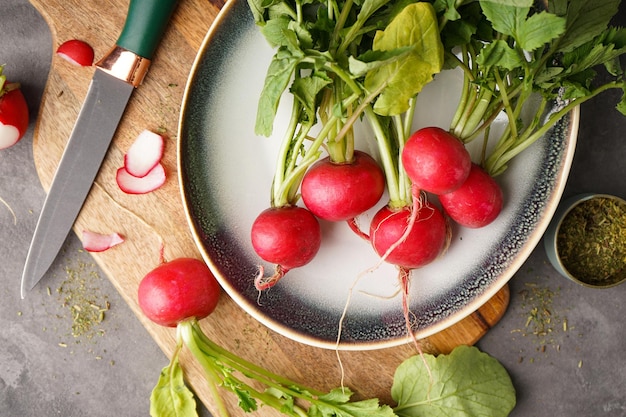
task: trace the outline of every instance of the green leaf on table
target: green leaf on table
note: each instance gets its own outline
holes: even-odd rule
[[[237,398],[239,407],[246,412],[256,411],[258,407],[255,399],[245,387],[241,383],[238,379],[232,376],[232,370],[227,368],[223,368],[224,378],[221,385],[225,389],[233,393]]]
[[[515,390],[506,369],[494,358],[474,347],[459,346],[448,355],[436,356],[425,354],[423,358],[415,355],[403,362],[396,370],[391,393],[392,397],[398,404],[393,411],[400,417],[476,417],[506,417],[514,407],[516,402]]]
[[[150,399],[150,415],[153,417],[197,417],[196,404],[193,394],[185,385],[183,371],[179,363],[177,355],[174,355],[170,364],[162,369],[158,382],[152,392]]]
[[[400,59],[395,60],[368,73],[365,78],[365,87],[370,93],[380,90],[380,94],[374,105],[374,111],[381,115],[394,115],[401,114],[409,108],[409,100],[421,91],[423,87],[431,81],[436,73],[440,72],[443,65],[443,47],[439,33],[436,14],[434,9],[430,3],[420,2],[405,7],[389,24],[384,31],[378,31],[374,37],[373,50],[388,51],[409,46],[413,49]]]
[[[320,396],[319,401],[309,407],[308,414],[311,417],[397,417],[390,406],[386,405],[380,405],[379,400],[375,398],[352,402],[350,402],[350,398],[353,394],[349,388],[336,388],[328,393]]]

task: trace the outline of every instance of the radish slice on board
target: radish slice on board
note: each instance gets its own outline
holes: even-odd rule
[[[128,150],[124,157],[124,167],[129,174],[140,178],[146,176],[160,161],[163,155],[164,145],[164,140],[162,136],[148,130],[143,130],[137,137],[134,142]]]
[[[82,241],[84,249],[90,252],[102,252],[114,246],[124,242],[124,238],[117,233],[107,234],[102,234],[86,230],[83,230],[82,235]]]
[[[93,49],[90,45],[83,41],[75,39],[71,39],[61,44],[56,51],[60,57],[77,66],[92,66],[94,58],[94,53]]]
[[[141,178],[133,176],[124,167],[117,169],[116,181],[121,190],[128,194],[144,194],[157,189],[165,182],[166,178],[164,167],[159,162],[148,174]]]

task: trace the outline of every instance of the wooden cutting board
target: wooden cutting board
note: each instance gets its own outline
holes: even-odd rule
[[[201,258],[186,222],[177,179],[176,150],[177,123],[185,84],[196,54],[207,31],[223,4],[218,0],[181,0],[144,83],[133,95],[93,188],[73,229],[78,233],[85,229],[103,233],[119,232],[126,237],[125,243],[93,257],[163,351],[170,357],[175,345],[174,330],[154,326],[143,317],[137,305],[136,292],[140,279],[160,261],[159,248],[163,244],[165,260],[184,256]],[[303,345],[283,337],[264,327],[244,312],[226,295],[214,314],[201,323],[209,337],[228,349],[272,371],[314,388],[326,390],[339,386],[341,375],[336,352]],[[94,68],[74,66],[54,55],[34,137],[34,159],[43,187],[47,190],[86,93]],[[30,0],[51,26],[54,50],[66,39],[82,39],[94,48],[97,59],[103,56],[115,42],[124,23],[129,0]],[[168,138],[163,162],[169,177],[163,188],[147,195],[125,195],[116,185],[115,172],[123,163],[123,155],[137,135],[144,129],[166,132]],[[414,347],[409,344],[395,348],[362,352],[340,352],[345,371],[345,384],[353,389],[360,398],[377,397],[388,404],[392,401],[389,394],[394,370],[402,361],[415,353]],[[508,286],[504,288],[475,312],[455,325],[422,341],[425,350],[433,353],[448,352],[458,344],[473,344],[497,322],[505,312],[509,299]],[[215,412],[214,404],[205,386],[201,370],[187,353],[180,358],[190,385],[211,411]],[[233,396],[226,394],[226,401],[234,415],[242,415]],[[154,363],[155,383],[165,363]],[[262,415],[278,415],[264,407]]]

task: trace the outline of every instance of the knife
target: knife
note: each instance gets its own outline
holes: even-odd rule
[[[178,0],[130,0],[125,24],[113,48],[98,62],[85,100],[58,166],[39,218],[26,259],[21,284],[21,295],[22,299],[43,277],[55,259],[79,213],[96,177],[132,93],[143,82],[152,58]]]

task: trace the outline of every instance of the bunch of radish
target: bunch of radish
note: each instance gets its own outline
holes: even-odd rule
[[[444,254],[451,240],[450,218],[466,227],[484,227],[496,218],[502,206],[502,194],[496,182],[473,163],[463,142],[447,131],[434,127],[426,127],[412,133],[418,93],[443,67],[443,46],[438,33],[429,29],[437,26],[437,17],[432,4],[419,2],[405,7],[386,21],[386,29],[382,31],[372,26],[373,44],[362,45],[365,37],[357,36],[366,21],[357,18],[344,38],[340,27],[332,32],[330,43],[333,54],[320,56],[308,49],[288,60],[282,55],[291,49],[280,48],[268,71],[265,85],[260,97],[255,130],[258,135],[271,136],[280,91],[285,91],[292,76],[290,91],[294,96],[291,119],[282,139],[270,194],[270,207],[258,216],[251,228],[251,244],[261,259],[276,265],[274,273],[267,277],[261,267],[254,283],[257,290],[265,290],[277,284],[292,269],[304,266],[313,260],[323,242],[318,220],[347,223],[350,228],[369,243],[381,261],[397,266],[407,331],[413,335],[408,301],[411,272],[436,260]],[[377,159],[357,149],[354,125],[361,120],[369,125],[373,134],[370,144],[378,151]],[[376,213],[368,226],[358,224],[362,214],[380,204],[386,190],[389,198]],[[373,60],[354,62],[360,58],[348,54],[365,46],[371,49]],[[410,51],[404,55],[386,54],[389,48]],[[280,45],[281,40],[264,31],[270,42]],[[382,3],[362,9],[374,14]],[[353,4],[347,4],[341,16],[347,17]],[[261,22],[273,14],[256,16]],[[336,25],[347,25],[347,21],[339,18]],[[311,18],[303,13],[297,22]],[[276,76],[277,66],[281,66],[281,77]]]

